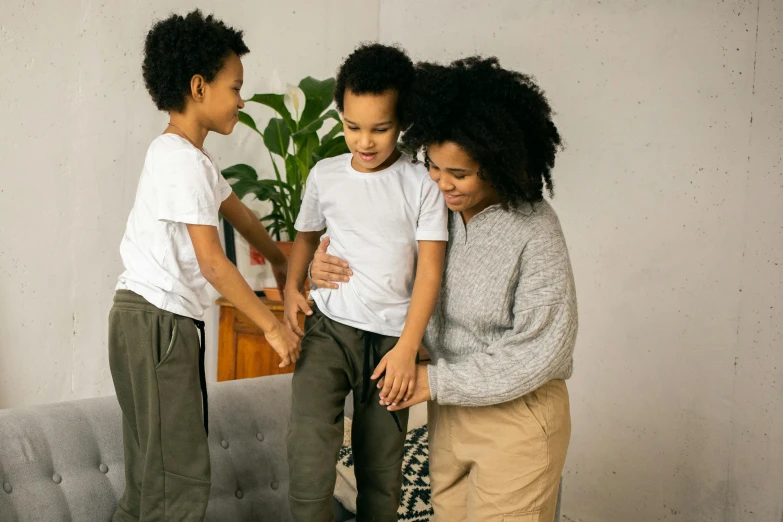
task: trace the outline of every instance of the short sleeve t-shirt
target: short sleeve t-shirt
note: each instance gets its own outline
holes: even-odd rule
[[[187,228],[187,224],[218,226],[220,205],[233,192],[213,161],[182,137],[174,134],[164,134],[155,139],[149,147],[138,186],[135,201],[126,225],[126,231],[119,247],[125,270],[119,278],[117,289],[128,289],[140,295],[158,308],[189,317],[199,319],[211,304],[206,289],[207,282],[201,273]]]
[[[320,161],[310,173],[296,226],[297,231],[325,231],[330,238],[328,253],[346,260],[354,274],[348,283],[339,283],[339,289],[316,288],[310,293],[317,306],[327,317],[346,325],[389,336],[399,336],[403,330],[413,289],[417,257],[417,241],[448,241],[448,214],[444,199],[422,165],[413,163],[411,157],[404,153],[390,168],[374,173],[360,173],[351,166],[351,153]]]

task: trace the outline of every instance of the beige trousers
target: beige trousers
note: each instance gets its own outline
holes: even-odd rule
[[[428,407],[430,471],[435,522],[552,522],[555,514],[559,484],[570,439],[571,425],[568,391],[564,380],[555,380],[520,398],[501,404],[484,407],[442,406],[430,401]]]

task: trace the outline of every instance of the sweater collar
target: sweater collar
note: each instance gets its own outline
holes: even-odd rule
[[[519,213],[529,217],[533,213],[534,207],[530,202],[523,201],[513,205],[509,205],[507,212],[514,213]],[[486,208],[477,214],[471,219],[474,219],[480,216],[485,216],[500,211],[504,211],[504,210],[501,204],[494,204]]]

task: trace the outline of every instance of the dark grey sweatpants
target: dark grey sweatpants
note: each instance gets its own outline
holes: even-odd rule
[[[289,501],[293,520],[297,522],[330,522],[334,520],[332,501],[336,478],[336,464],[343,437],[344,402],[349,392],[353,390],[354,412],[352,427],[352,448],[357,484],[357,522],[396,522],[401,492],[401,469],[408,418],[408,409],[397,412],[401,430],[397,426],[393,416],[379,403],[379,391],[371,381],[367,401],[362,400],[365,348],[370,335],[376,349],[378,361],[397,344],[398,338],[369,333],[331,320],[314,308],[314,314],[306,319],[302,351],[293,376],[293,396],[291,418],[287,442],[290,477]]]

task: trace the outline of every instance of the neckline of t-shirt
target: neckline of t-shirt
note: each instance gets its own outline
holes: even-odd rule
[[[347,153],[346,164],[346,169],[350,175],[367,179],[379,178],[395,170],[405,159],[406,154],[400,150],[400,156],[394,163],[382,171],[374,172],[361,172],[355,169],[352,165],[353,153]]]
[[[212,157],[205,149],[199,149],[194,145],[187,139],[177,134],[173,133],[164,133],[159,136],[159,138],[166,136],[173,136],[177,138],[181,141],[185,143],[193,150],[203,155],[214,165],[216,164],[215,160]]]

